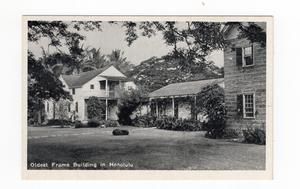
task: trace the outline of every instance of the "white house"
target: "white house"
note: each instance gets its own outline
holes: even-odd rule
[[[112,65],[110,65],[103,68],[86,72],[81,73],[77,75],[62,75],[60,78],[63,84],[66,91],[69,91],[72,96],[73,102],[65,103],[64,107],[59,108],[67,108],[68,116],[70,117],[75,114],[77,120],[88,120],[87,107],[87,101],[90,97],[94,96],[99,98],[105,102],[105,115],[103,115],[103,118],[113,120],[117,120],[117,110],[118,112],[117,106],[118,94],[116,88],[118,87],[122,87],[126,88],[135,87],[134,83],[130,82],[126,82],[127,77]],[[57,114],[55,110],[60,107],[56,107],[56,102],[48,100],[49,101],[45,101],[45,110],[47,119],[59,119]]]

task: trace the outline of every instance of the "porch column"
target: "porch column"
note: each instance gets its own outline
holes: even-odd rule
[[[194,119],[197,120],[196,106],[196,104],[197,96],[195,94],[194,101]]]
[[[108,89],[108,80],[106,78],[106,96],[108,97],[109,96]]]
[[[156,116],[158,117],[159,116],[158,107],[158,102],[156,100]]]
[[[105,115],[105,120],[108,120],[108,99],[106,97],[105,105],[106,103],[106,107],[104,108],[106,108]]]
[[[173,117],[175,117],[175,108],[174,95],[172,98],[172,107],[173,113]]]

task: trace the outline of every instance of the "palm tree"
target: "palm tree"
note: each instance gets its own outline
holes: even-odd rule
[[[101,49],[99,47],[98,49],[94,48],[89,49],[89,47],[87,47],[86,49],[85,47],[84,53],[85,57],[84,58],[82,67],[82,71],[86,71],[98,69],[103,67],[107,65],[108,63],[106,56],[101,53]]]
[[[132,69],[133,67],[133,66],[129,61],[128,62],[126,57],[124,57],[124,52],[118,49],[116,49],[112,51],[111,54],[107,55],[107,56],[109,60],[116,68],[120,69],[121,72],[125,73]]]

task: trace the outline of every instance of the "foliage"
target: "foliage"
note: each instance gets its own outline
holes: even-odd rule
[[[210,138],[220,138],[224,135],[225,123],[225,110],[224,93],[224,89],[217,84],[209,86],[203,88],[201,92],[197,94],[197,107],[195,108],[196,112],[196,113],[200,113],[208,117],[208,122],[203,125],[205,129],[206,130],[207,130],[206,136]]]
[[[132,121],[130,117],[134,111],[144,103],[147,101],[147,93],[140,87],[138,87],[135,89],[132,88],[127,90],[127,89],[120,90],[119,95],[118,108],[119,110],[118,115],[119,119],[119,123],[123,124],[124,125],[132,125]]]
[[[187,119],[177,119],[173,117],[166,116],[158,118],[156,116],[148,115],[144,115],[142,116],[138,116],[134,119],[133,124],[134,122],[134,126],[141,127],[157,127],[158,129],[162,129],[180,131],[198,131],[202,130],[202,124],[201,122],[197,120]]]
[[[143,115],[141,116],[136,116],[134,120],[133,121],[133,125],[137,127],[145,127],[143,128],[150,127],[154,127],[155,122],[157,118],[155,117],[157,116],[147,115]]]
[[[228,128],[224,129],[224,132],[222,138],[225,139],[239,138],[240,137],[240,133],[235,129],[231,128]]]
[[[114,120],[101,120],[100,123],[101,128],[102,126],[107,127],[119,127],[120,125],[118,121]]]
[[[88,127],[90,127],[94,128],[100,126],[100,122],[99,121],[94,119],[90,119],[89,121],[88,119]]]
[[[250,42],[254,43],[255,42],[259,43],[262,47],[265,47],[266,45],[266,33],[260,26],[253,22],[249,22],[246,24],[239,22],[229,22],[225,24],[228,25],[237,25],[240,31],[239,38],[247,38]]]
[[[116,136],[123,135],[129,135],[129,131],[128,130],[120,129],[114,129],[112,133],[112,134]]]
[[[253,42],[265,43],[265,31],[255,23],[249,22],[246,24],[239,22],[230,22],[226,23],[214,22],[181,22],[168,21],[164,22],[125,22],[121,25],[126,29],[126,40],[129,46],[139,37],[138,32],[143,36],[150,37],[156,35],[158,32],[162,34],[164,40],[167,45],[173,47],[173,51],[169,53],[167,57],[178,60],[183,69],[188,69],[193,65],[198,65],[205,62],[208,55],[214,50],[221,50],[226,46],[226,42],[224,38],[222,28],[226,25],[233,25],[238,24],[240,31],[240,37],[244,37]]]
[[[87,101],[87,109],[88,117],[89,119],[93,119],[102,120],[105,113],[105,103],[100,98],[92,96],[93,97],[89,97]]]
[[[177,119],[173,117],[161,117],[163,118],[159,118],[155,121],[154,126],[160,129],[172,130],[179,131],[198,131],[202,130],[202,124],[201,122],[197,120],[187,119]]]
[[[72,66],[78,69],[78,58],[82,52],[79,46],[84,37],[76,32],[70,30],[70,25],[78,31],[81,29],[88,30],[100,29],[101,22],[76,22],[48,21],[28,21],[28,41],[37,43],[42,38],[48,38],[50,41],[48,47],[53,46],[59,51],[61,55],[55,54],[48,58],[46,51],[43,48],[44,57],[37,60],[29,50],[28,55],[28,119],[33,119],[36,121],[41,122],[41,118],[43,106],[43,100],[50,99],[57,100],[61,98],[70,98],[69,94],[63,90],[63,86],[58,77],[57,67],[58,69],[60,67],[56,65],[59,61],[68,64],[72,62]],[[65,54],[58,48],[65,44],[69,49],[70,56]]]
[[[265,130],[264,130],[257,128],[248,128],[245,130],[243,130],[244,142],[247,143],[252,143],[256,144],[265,145],[266,143],[266,135]]]
[[[72,122],[70,120],[62,119],[51,119],[49,120],[48,120],[47,124],[48,126],[61,125],[72,125]]]
[[[75,129],[76,128],[81,128],[85,126],[81,123],[81,121],[76,120],[74,124]]]
[[[173,83],[189,81],[205,79],[221,77],[223,76],[222,70],[216,66],[215,66],[213,62],[210,62],[209,65],[199,64],[201,65],[194,66],[189,70],[185,69],[185,70],[181,69],[179,61],[169,61],[162,58],[153,57],[149,59],[142,62],[137,66],[135,66],[132,70],[127,73],[128,76],[134,78],[135,83],[145,86],[145,90],[151,92],[169,84]]]

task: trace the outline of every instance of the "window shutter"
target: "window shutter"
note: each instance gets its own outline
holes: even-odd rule
[[[238,66],[242,66],[242,48],[236,48],[236,65]]]
[[[240,94],[238,95],[237,96],[237,113],[241,118],[243,115],[243,96],[244,95]]]

